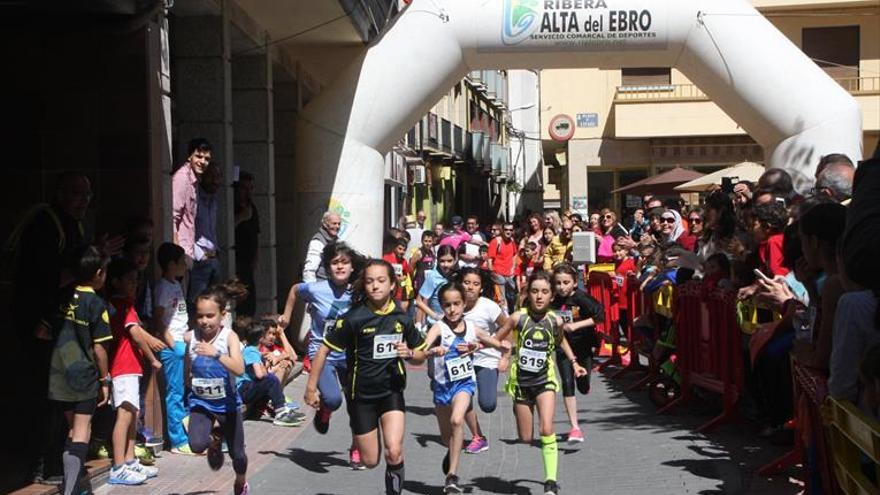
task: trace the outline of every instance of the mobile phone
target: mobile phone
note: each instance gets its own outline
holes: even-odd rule
[[[773,280],[765,274],[759,269],[754,269],[753,272],[756,276],[765,281],[770,282]]]
[[[732,194],[734,191],[734,187],[739,181],[739,177],[722,177],[721,191],[726,194]]]

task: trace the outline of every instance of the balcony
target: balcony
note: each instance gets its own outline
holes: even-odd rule
[[[470,82],[475,88],[480,89],[484,89],[484,80],[483,75],[485,71],[475,70],[469,72],[467,77]]]
[[[713,103],[709,97],[694,84],[673,84],[652,86],[618,86],[614,97],[615,127],[615,138],[667,137],[698,135],[746,135],[745,131],[723,111]],[[863,116],[863,129],[867,131],[880,131],[880,76],[835,79],[838,83],[853,95],[861,107]]]
[[[452,125],[450,121],[446,119],[440,119],[440,151],[448,155],[452,156]]]
[[[487,142],[485,135],[481,130],[468,133],[471,139],[471,144],[470,148],[471,152],[470,157],[471,161],[478,167],[482,165],[483,161],[483,150],[484,146]]]
[[[465,149],[464,148],[464,144],[465,136],[463,128],[457,125],[453,126],[452,134],[453,138],[452,143],[452,151],[456,161],[463,161]]]
[[[439,141],[438,116],[433,113],[429,113],[424,116],[421,123],[422,133],[422,149],[425,151],[436,153],[441,151]]]
[[[509,174],[509,148],[496,143],[492,143],[490,153],[491,157],[491,174],[500,179],[506,179]]]

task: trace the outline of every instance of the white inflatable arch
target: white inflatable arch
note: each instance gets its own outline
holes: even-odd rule
[[[297,245],[302,248],[317,226],[322,212],[329,207],[341,213],[344,222],[341,237],[365,253],[380,255],[383,226],[384,156],[406,131],[447,91],[470,70],[593,67],[612,69],[626,67],[675,67],[698,86],[764,148],[769,165],[810,177],[820,155],[836,151],[861,159],[861,114],[856,101],[749,4],[748,0],[416,0],[399,15],[392,27],[328,88],[306,107],[298,122],[296,143]]]

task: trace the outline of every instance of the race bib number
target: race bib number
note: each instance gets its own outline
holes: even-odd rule
[[[547,351],[536,351],[524,348],[519,350],[518,363],[520,368],[526,371],[533,372],[538,372],[542,371],[547,363]]]
[[[403,275],[403,265],[401,264],[392,264],[392,265],[395,275],[399,277]]]
[[[534,267],[527,267],[525,271],[525,275],[527,278],[531,276],[534,271]]]
[[[566,323],[571,323],[573,320],[573,314],[571,310],[560,310],[557,314],[562,320],[563,324]]]
[[[461,356],[454,358],[445,360],[448,375],[451,381],[458,381],[468,379],[473,379],[475,375],[473,367],[473,363],[469,356]]]
[[[213,400],[226,399],[225,378],[192,378],[191,385],[193,393],[202,399]]]
[[[624,280],[625,280],[623,276],[618,275],[618,276],[615,277],[615,281],[618,287],[622,288],[624,284]]]
[[[378,335],[373,338],[373,359],[386,359],[393,358],[398,356],[397,348],[397,344],[402,341],[402,334],[395,334],[391,335]]]
[[[323,335],[327,335],[332,332],[335,328],[336,324],[336,320],[325,320],[323,328]]]

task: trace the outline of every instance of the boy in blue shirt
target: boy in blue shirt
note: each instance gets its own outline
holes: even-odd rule
[[[246,326],[245,335],[246,345],[242,351],[242,355],[245,366],[245,372],[236,377],[236,384],[243,403],[247,405],[248,409],[255,408],[270,400],[275,411],[273,425],[282,426],[299,426],[305,417],[305,415],[287,407],[280,380],[275,374],[268,372],[264,364],[259,348],[261,341],[266,338],[270,326],[269,321],[261,320],[255,320]]]

